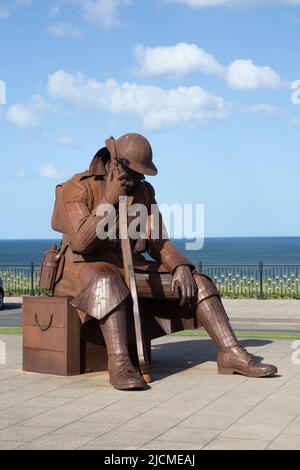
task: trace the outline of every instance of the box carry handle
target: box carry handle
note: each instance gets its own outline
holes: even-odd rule
[[[52,323],[53,318],[53,314],[50,315],[50,319],[47,325],[40,325],[39,321],[38,320],[37,314],[35,312],[35,320],[37,325],[41,331],[45,331],[50,328],[50,327]]]

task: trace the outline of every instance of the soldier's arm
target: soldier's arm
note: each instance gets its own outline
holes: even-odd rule
[[[148,251],[151,256],[156,260],[161,262],[170,272],[170,273],[174,273],[175,269],[179,266],[189,266],[193,270],[195,267],[188,258],[178,251],[174,245],[169,239],[165,230],[161,213],[159,211],[159,221],[153,220],[155,223],[159,222],[159,227],[155,229],[157,229],[158,238],[154,238],[155,227],[152,227],[148,234]],[[152,204],[157,204],[155,196],[154,188],[147,182],[147,187],[149,194],[149,199],[148,206]],[[150,219],[149,221],[149,226],[151,227]]]
[[[97,225],[103,217],[91,213],[88,207],[88,194],[85,186],[79,182],[71,180],[64,185],[62,196],[66,230],[66,234],[70,243],[72,250],[82,254],[94,252],[103,243],[98,239],[96,231]],[[105,199],[99,203],[108,203]]]

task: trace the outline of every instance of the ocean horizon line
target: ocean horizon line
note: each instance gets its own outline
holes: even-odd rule
[[[204,240],[209,239],[262,239],[293,238],[300,238],[300,235],[259,235],[255,236],[249,235],[236,235],[232,236],[208,236],[204,237]],[[47,237],[45,238],[0,238],[0,242],[3,241],[44,241],[61,240],[62,237]],[[186,238],[187,237],[181,238],[174,238],[170,237],[171,240],[175,240],[186,241],[195,240],[196,237]]]

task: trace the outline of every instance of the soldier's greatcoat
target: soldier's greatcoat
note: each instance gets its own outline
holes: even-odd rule
[[[65,253],[61,258],[55,285],[55,295],[66,295],[75,297],[74,303],[83,322],[90,320],[94,316],[101,319],[126,298],[130,309],[130,297],[123,276],[123,268],[121,248],[119,240],[98,240],[96,229],[101,217],[96,215],[96,208],[101,203],[105,203],[105,189],[106,169],[101,157],[96,155],[89,170],[76,175],[57,189],[60,193],[52,220],[53,228],[63,232],[62,249]],[[191,262],[177,250],[170,240],[161,237],[154,239],[132,241],[132,252],[142,315],[150,337],[155,337],[166,333],[199,326],[194,309],[187,306],[179,307],[178,295],[171,295],[170,288],[171,275],[177,266],[188,265],[194,269]],[[129,199],[129,204],[142,203],[150,210],[151,204],[156,204],[154,190],[148,182],[142,181]],[[199,289],[198,297],[205,298],[216,293],[213,283],[204,276],[196,273],[195,278]],[[151,255],[152,261],[145,258],[143,252]],[[99,287],[103,297],[99,297]]]

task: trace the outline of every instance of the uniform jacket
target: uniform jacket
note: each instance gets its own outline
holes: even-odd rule
[[[119,241],[101,240],[97,237],[97,224],[101,221],[101,217],[96,215],[96,208],[101,203],[106,203],[105,194],[105,184],[106,172],[102,159],[94,160],[89,170],[74,176],[63,185],[59,185],[57,189],[61,193],[57,199],[52,221],[52,227],[56,230],[63,232],[62,248],[65,254],[61,258],[56,280],[55,295],[77,296],[83,289],[90,289],[95,276],[102,275],[111,279],[109,286],[109,297],[112,303],[114,298],[121,299],[122,287],[117,293],[118,287],[114,277],[109,275],[115,267],[122,273],[123,266],[121,249]],[[171,273],[180,265],[188,265],[193,267],[190,261],[178,251],[171,241],[160,232],[160,236],[153,240],[149,232],[149,239],[140,239],[131,241],[134,267],[136,272],[148,272]],[[128,197],[128,204],[142,203],[146,205],[149,210],[149,220],[148,227],[151,232],[150,208],[152,204],[156,204],[154,189],[150,183],[142,181],[132,195]],[[79,313],[81,320],[85,321],[89,319],[88,306]],[[151,254],[152,260],[146,259],[143,253]]]

